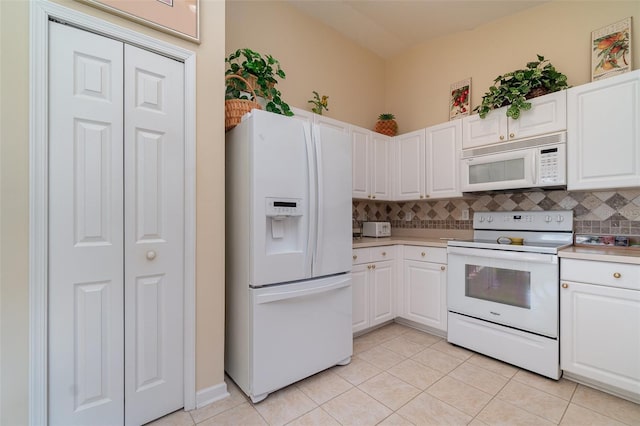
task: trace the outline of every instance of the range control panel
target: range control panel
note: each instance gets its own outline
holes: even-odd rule
[[[512,230],[547,231],[573,231],[573,211],[533,211],[521,212],[516,211],[512,212],[475,212],[473,220],[473,229]]]

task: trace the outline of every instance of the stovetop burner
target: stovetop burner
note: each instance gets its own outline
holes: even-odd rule
[[[555,254],[562,248],[569,246],[573,243],[573,211],[534,211],[532,212],[477,212],[474,216],[474,238],[470,240],[453,240],[448,242],[448,246],[487,249],[507,251],[544,253]],[[513,244],[519,241],[523,244]]]

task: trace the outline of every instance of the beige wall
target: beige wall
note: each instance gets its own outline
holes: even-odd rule
[[[632,44],[635,70],[640,66],[640,1],[560,1],[556,0],[536,7],[470,31],[430,41],[400,54],[387,61],[385,90],[387,94],[384,108],[396,114],[402,132],[414,130],[448,120],[448,97],[450,84],[468,77],[472,78],[472,106],[477,106],[493,81],[500,74],[525,67],[527,62],[536,60],[536,54],[542,54],[560,71],[567,75],[570,85],[579,85],[590,81],[590,43],[591,31],[633,15],[633,37]]]
[[[378,115],[383,112],[384,100],[384,61],[369,51],[358,46],[325,25],[311,19],[282,1],[229,1],[226,10],[226,50],[228,54],[240,48],[249,48],[264,54],[270,54],[279,60],[288,77],[277,85],[289,105],[308,110],[313,106],[307,102],[313,97],[312,90],[329,96],[329,111],[323,115],[372,129]]]
[[[0,425],[21,425],[27,423],[28,347],[28,173],[28,95],[29,8],[27,0],[4,1],[0,2],[0,38],[1,42],[0,87],[1,98],[0,102],[0,201],[2,208],[0,215],[0,381]],[[197,389],[203,389],[223,382],[224,348],[224,209],[220,208],[219,200],[224,200],[224,164],[223,91],[222,76],[224,72],[224,26],[225,2],[217,0],[201,0],[201,45],[194,44],[102,12],[80,3],[66,0],[59,0],[66,6],[107,20],[197,52],[197,273]]]

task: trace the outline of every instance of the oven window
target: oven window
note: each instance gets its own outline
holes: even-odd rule
[[[465,290],[465,296],[529,309],[531,308],[531,279],[529,271],[521,271],[517,270],[466,264]]]

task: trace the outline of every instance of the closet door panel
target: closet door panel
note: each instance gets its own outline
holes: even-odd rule
[[[50,37],[49,152],[49,424],[58,424],[122,424],[124,419],[123,248],[123,165],[122,160],[123,106],[122,90],[123,44],[119,42],[56,23],[50,22]]]
[[[125,183],[125,325],[125,416],[127,424],[141,424],[183,407],[183,320],[184,182],[183,63],[127,45],[125,49]]]

